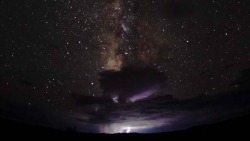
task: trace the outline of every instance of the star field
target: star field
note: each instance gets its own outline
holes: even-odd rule
[[[250,28],[249,24],[250,14],[248,0],[229,0],[225,2],[217,0],[211,1],[185,0],[181,1],[177,0],[144,0],[137,2],[129,0],[107,0],[103,1],[89,0],[48,0],[30,1],[18,1],[14,2],[6,1],[1,1],[0,16],[2,20],[0,26],[1,34],[0,63],[1,83],[0,90],[6,92],[1,97],[29,105],[43,106],[55,109],[72,110],[74,106],[69,102],[73,94],[97,97],[102,96],[102,91],[99,86],[99,73],[106,70],[119,70],[128,65],[143,66],[153,66],[168,76],[168,84],[165,91],[159,94],[164,95],[170,94],[179,99],[192,98],[201,95],[213,95],[237,89],[237,85],[233,86],[228,86],[236,80],[240,71],[249,66],[250,57],[249,44]]]

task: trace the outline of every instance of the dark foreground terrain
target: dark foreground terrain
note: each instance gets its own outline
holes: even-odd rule
[[[248,139],[250,135],[250,129],[249,131],[250,123],[250,114],[243,116],[229,120],[220,123],[209,125],[204,125],[192,128],[186,130],[166,133],[150,134],[135,134],[137,133],[129,134],[90,134],[92,133],[87,134],[79,133],[71,131],[60,131],[48,128],[35,126],[12,121],[3,119],[0,120],[1,137],[10,140],[18,139],[19,140],[78,140],[83,140],[89,138],[93,139],[122,140],[146,139],[187,139],[191,138],[196,139],[216,139],[219,137],[231,139],[235,139],[239,140],[244,139]]]

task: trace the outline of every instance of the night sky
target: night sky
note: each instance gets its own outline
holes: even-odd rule
[[[170,131],[184,126],[173,123],[171,129],[161,128],[153,130],[153,128],[184,119],[186,115],[190,119],[195,115],[201,113],[205,117],[209,110],[203,113],[198,107],[209,98],[211,105],[203,105],[203,109],[216,109],[217,104],[226,100],[224,108],[231,104],[227,98],[221,98],[221,95],[228,97],[236,93],[249,97],[244,90],[250,86],[249,80],[241,81],[241,75],[249,75],[250,61],[250,4],[248,0],[229,0],[225,1],[215,0],[147,0],[134,1],[128,0],[35,0],[17,1],[1,0],[0,5],[0,90],[1,110],[8,114],[1,116],[12,117],[16,111],[35,111],[39,108],[48,117],[51,113],[65,117],[59,119],[72,125],[72,117],[78,121],[73,123],[83,122],[85,127],[80,127],[82,131],[105,132],[109,133],[120,132],[149,132]],[[23,117],[17,116],[25,121],[31,117],[27,115]],[[186,120],[182,123],[190,123],[194,120]],[[186,114],[191,109],[198,111]],[[228,113],[232,110],[221,108]],[[167,106],[169,101],[174,105]],[[190,107],[187,101],[194,104]],[[245,98],[240,97],[238,103]],[[146,100],[137,102],[139,98]],[[250,105],[242,103],[246,108]],[[136,119],[141,122],[136,124]],[[198,105],[196,101],[202,101]],[[39,117],[40,113],[33,117]],[[147,103],[153,104],[148,107]],[[102,127],[97,127],[101,123]]]

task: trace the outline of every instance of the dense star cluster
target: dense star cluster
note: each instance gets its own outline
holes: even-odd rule
[[[154,67],[168,76],[166,90],[159,95],[172,95],[177,98],[182,99],[190,98],[201,95],[211,95],[229,91],[233,89],[237,89],[237,85],[228,86],[237,79],[239,72],[248,67],[250,59],[249,46],[250,27],[248,22],[250,17],[248,0],[229,0],[225,2],[217,0],[206,1],[192,0],[142,0],[138,1],[126,0],[106,0],[102,1],[92,0],[59,0],[19,1],[13,2],[4,0],[0,2],[1,11],[0,36],[1,40],[0,57],[0,72],[1,82],[0,89],[6,94],[0,94],[2,98],[30,105],[50,107],[54,109],[72,110],[73,105],[68,103],[73,94],[98,97],[102,96],[102,91],[99,85],[99,73],[108,70],[120,70],[126,66],[149,66]]]

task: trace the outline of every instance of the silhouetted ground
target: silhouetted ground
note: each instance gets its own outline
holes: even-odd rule
[[[222,137],[224,141],[226,138],[231,139],[235,139],[239,140],[244,139],[248,139],[250,134],[250,129],[249,131],[250,123],[250,114],[244,116],[229,120],[219,123],[211,125],[204,125],[192,128],[186,130],[166,133],[150,134],[104,134],[78,133],[70,130],[66,131],[62,131],[54,130],[49,128],[34,126],[8,120],[0,118],[1,137],[10,140],[18,139],[19,140],[71,140],[69,141],[76,140],[83,140],[89,138],[93,139],[110,140],[125,140],[148,139],[152,140],[159,139],[190,139],[188,138],[197,139],[217,139]]]

